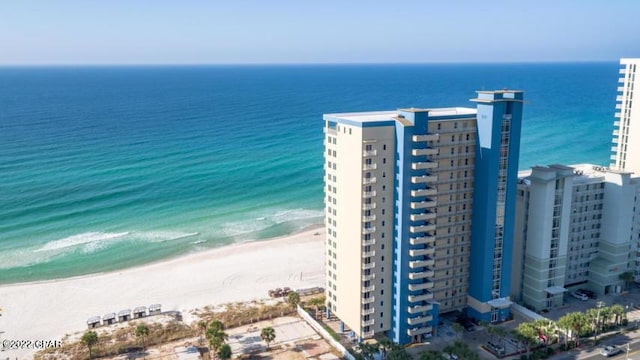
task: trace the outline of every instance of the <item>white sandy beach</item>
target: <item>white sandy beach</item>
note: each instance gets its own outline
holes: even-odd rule
[[[269,289],[287,286],[296,289],[324,285],[324,228],[315,228],[277,239],[239,244],[213,249],[166,261],[115,272],[50,281],[0,286],[0,306],[4,310],[0,320],[0,335],[1,339],[24,340],[60,340],[65,334],[86,330],[86,320],[90,317],[156,303],[162,304],[162,310],[180,310],[184,312],[207,305],[266,298]],[[7,356],[22,358],[30,358],[31,351],[5,351],[0,354],[0,358]]]

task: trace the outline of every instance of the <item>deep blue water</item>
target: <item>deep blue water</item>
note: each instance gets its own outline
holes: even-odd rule
[[[0,283],[54,278],[117,269],[237,241],[261,239],[287,234],[312,224],[322,223],[323,140],[322,113],[383,110],[405,107],[470,106],[476,90],[511,88],[524,90],[526,99],[520,169],[536,164],[590,162],[608,166],[619,65],[615,63],[558,64],[393,65],[121,67],[0,68]]]

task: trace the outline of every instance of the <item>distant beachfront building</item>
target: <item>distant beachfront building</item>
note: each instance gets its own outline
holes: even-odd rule
[[[639,74],[638,79],[640,83],[640,59],[633,59],[623,58],[620,62],[621,65],[619,82],[622,84],[617,88],[618,92],[615,117],[618,119],[614,122],[613,140],[614,146],[612,147],[611,168],[615,169],[628,171],[640,175],[640,91],[634,86],[639,84],[635,84],[636,74]],[[634,103],[634,94],[638,94]]]
[[[508,318],[513,230],[523,93],[519,91],[499,91],[480,91],[474,100],[478,108],[401,109],[394,111],[330,114],[324,115],[325,125],[326,282],[327,307],[359,340],[382,332],[397,343],[410,343],[430,337],[437,326],[439,314],[461,309],[477,319],[495,322]]]
[[[520,173],[519,177],[513,269],[512,276],[512,298],[538,310],[546,309],[562,305],[567,288],[587,288],[600,294],[619,293],[625,285],[621,274],[632,273],[636,281],[640,281],[640,105],[633,103],[635,76],[640,64],[640,59],[622,59],[618,91],[613,135],[612,162],[610,168],[588,164],[566,166],[562,165],[538,166]]]
[[[564,293],[571,287],[588,288],[600,294],[620,292],[625,284],[619,274],[632,271],[638,279],[640,268],[636,260],[640,238],[640,177],[635,177],[630,173],[589,164],[536,166],[529,170],[520,172],[519,177],[513,269],[512,274],[512,297],[538,311],[562,305]]]

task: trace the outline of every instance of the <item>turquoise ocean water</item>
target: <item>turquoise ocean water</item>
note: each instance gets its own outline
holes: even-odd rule
[[[143,67],[0,68],[0,284],[47,279],[119,269],[230,243],[285,235],[323,221],[323,150],[322,113],[379,110],[412,107],[469,106],[475,90],[511,88],[524,90],[526,99],[520,167],[524,169],[535,164],[591,162],[608,166],[618,73],[617,63],[585,63],[577,64],[387,65]]]

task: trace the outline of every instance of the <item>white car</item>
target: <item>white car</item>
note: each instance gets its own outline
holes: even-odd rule
[[[600,352],[600,354],[604,356],[609,357],[616,355],[622,352],[622,349],[618,348],[615,346],[605,346]]]
[[[581,292],[577,291],[575,291],[571,293],[571,297],[572,296],[577,299],[584,301],[590,300],[589,299],[589,297],[585,294]]]

